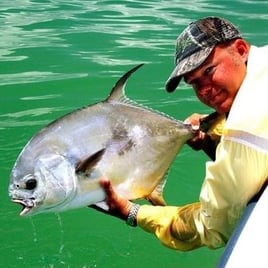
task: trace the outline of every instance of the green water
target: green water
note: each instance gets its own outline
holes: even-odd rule
[[[1,203],[0,210],[1,223],[0,228],[0,267],[126,267],[130,268],[143,267],[167,268],[180,267],[214,267],[223,251],[203,248],[190,252],[177,252],[164,247],[151,235],[137,228],[132,229],[116,219],[98,213],[87,208],[79,209],[59,214],[43,214],[30,218],[19,217],[20,207],[10,202],[7,193],[9,174],[19,152],[34,133],[52,120],[79,107],[102,100],[106,97],[113,84],[121,74],[138,63],[147,63],[130,80],[127,87],[128,96],[144,104],[182,119],[194,111],[209,112],[207,108],[197,102],[191,90],[185,88],[170,95],[164,91],[164,83],[173,68],[173,51],[175,38],[188,22],[203,16],[212,15],[224,16],[238,25],[246,38],[257,45],[266,44],[268,39],[267,24],[268,1],[212,1],[198,0],[186,1],[172,0],[166,1],[154,0],[148,1],[130,0],[126,1],[40,0],[2,0],[0,4],[0,84],[1,88],[0,125],[0,169],[1,173],[0,196]],[[185,147],[172,167],[165,191],[165,196],[169,204],[180,205],[197,200],[204,173],[203,168],[206,158],[200,153],[194,153]]]

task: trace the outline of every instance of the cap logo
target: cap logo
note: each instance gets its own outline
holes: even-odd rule
[[[193,42],[191,38],[189,37],[191,36],[188,36],[184,39],[180,39],[178,43],[177,41],[176,52],[176,56],[180,55],[184,55],[184,51],[188,48],[189,48],[192,43],[193,45]],[[176,61],[181,60],[181,57],[176,57]]]
[[[186,49],[184,48],[188,47],[192,42],[193,41],[189,38],[187,38],[183,40],[180,40],[180,43],[177,43],[176,51],[178,53],[176,54],[181,53]]]

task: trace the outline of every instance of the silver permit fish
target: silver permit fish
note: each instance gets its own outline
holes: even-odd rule
[[[143,198],[150,200],[153,204],[160,205],[165,204],[162,194],[165,183],[165,175],[174,159],[183,145],[193,134],[190,126],[163,114],[138,104],[128,99],[125,95],[124,90],[126,82],[132,73],[142,66],[142,64],[132,69],[120,78],[113,88],[108,98],[101,102],[75,111],[53,122],[41,130],[29,141],[20,154],[11,172],[9,188],[9,196],[13,202],[21,204],[23,208],[19,215],[32,215],[43,212],[57,212],[86,206],[102,202],[105,198],[105,194],[99,184],[99,178],[109,178],[117,192],[131,200]]]

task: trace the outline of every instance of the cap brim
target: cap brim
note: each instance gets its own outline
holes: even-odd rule
[[[180,82],[182,78],[182,75],[177,75],[177,74],[174,76],[171,75],[170,77],[167,81],[165,87],[167,92],[172,92],[176,89]],[[176,69],[172,72],[175,72],[176,74]]]
[[[166,83],[165,87],[167,91],[168,92],[172,92],[176,89],[180,82],[182,78],[182,76],[194,70],[204,63],[204,62],[210,54],[214,48],[214,46],[210,47],[208,47],[198,51],[190,56],[180,61],[171,74]]]

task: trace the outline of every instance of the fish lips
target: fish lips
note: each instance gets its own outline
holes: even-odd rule
[[[34,199],[24,199],[26,200],[18,199],[12,199],[12,202],[22,205],[22,209],[19,215],[22,216],[24,216],[30,213],[35,206]]]

